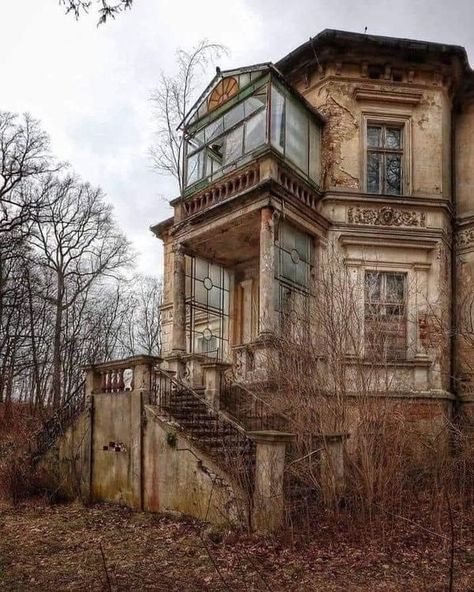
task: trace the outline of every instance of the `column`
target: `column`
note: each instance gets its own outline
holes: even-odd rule
[[[173,295],[172,346],[172,353],[176,355],[185,352],[186,348],[186,333],[185,286],[185,259],[184,248],[181,243],[174,243],[173,248],[174,267],[173,270]]]
[[[264,207],[261,211],[260,244],[260,272],[259,295],[259,335],[263,336],[275,333],[276,327],[275,298],[274,293],[276,288],[275,273],[275,229],[274,212],[272,208],[268,207]]]
[[[255,483],[253,497],[253,528],[259,532],[272,533],[279,529],[283,523],[284,515],[284,477],[286,445],[294,438],[293,434],[275,431],[260,431],[247,433],[256,443]]]

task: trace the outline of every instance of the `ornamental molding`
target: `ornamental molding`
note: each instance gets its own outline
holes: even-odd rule
[[[398,92],[391,90],[370,89],[368,88],[359,87],[355,89],[354,94],[355,99],[359,101],[375,101],[379,102],[401,104],[416,105],[420,103],[423,97],[422,92]]]
[[[348,218],[348,222],[354,224],[361,224],[381,226],[393,226],[426,227],[426,217],[424,212],[410,211],[401,210],[390,207],[383,207],[378,209],[374,208],[359,208],[350,207],[347,212]]]
[[[465,248],[470,247],[474,245],[474,227],[458,232],[456,241],[459,248]]]

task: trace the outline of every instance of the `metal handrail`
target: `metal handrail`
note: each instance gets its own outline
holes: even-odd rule
[[[159,412],[173,419],[192,440],[196,446],[208,454],[221,468],[244,482],[248,492],[252,489],[254,480],[255,442],[248,436],[244,427],[221,411],[216,409],[199,393],[192,387],[161,368],[157,368],[155,372],[155,381],[154,388],[155,398],[153,402],[158,408]]]
[[[30,449],[31,453],[36,459],[40,457],[52,446],[59,436],[63,435],[66,429],[71,425],[73,420],[85,409],[85,379],[73,391],[59,408],[44,422],[42,427],[33,434],[30,441]],[[82,390],[84,391],[81,397],[76,396]]]

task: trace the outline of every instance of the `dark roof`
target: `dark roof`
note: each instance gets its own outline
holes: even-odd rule
[[[400,38],[357,33],[331,29],[325,29],[292,51],[277,62],[276,66],[281,70],[283,74],[287,74],[293,69],[312,59],[318,61],[318,53],[328,49],[347,49],[354,46],[365,47],[371,46],[375,49],[386,49],[410,60],[423,59],[430,55],[439,59],[448,59],[456,56],[462,64],[465,73],[472,74],[465,48],[461,46]]]

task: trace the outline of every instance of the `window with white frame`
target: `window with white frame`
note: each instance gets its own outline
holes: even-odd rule
[[[393,272],[365,271],[365,317],[364,330],[365,356],[372,359],[391,360],[402,360],[406,358],[407,342],[407,322],[406,318],[407,296],[407,273]]]
[[[368,122],[366,142],[367,149],[366,164],[367,168],[366,175],[367,192],[371,193],[393,195],[401,195],[403,191],[404,130],[402,125],[372,123]]]

